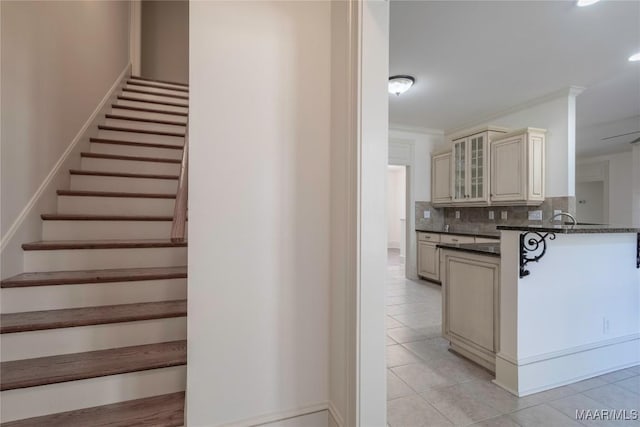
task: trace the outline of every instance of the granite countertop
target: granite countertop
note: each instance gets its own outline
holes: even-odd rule
[[[460,229],[453,227],[449,228],[449,230],[445,231],[444,227],[424,227],[416,226],[415,231],[420,232],[424,232],[442,234],[463,235],[488,238],[500,239],[500,231],[476,231],[465,229]]]
[[[487,255],[500,257],[500,244],[496,243],[480,243],[458,244],[446,244],[442,243],[437,245],[438,248],[448,249],[474,253],[483,255]]]
[[[532,224],[530,225],[502,225],[496,226],[498,230],[520,231],[541,232],[546,232],[564,234],[585,234],[608,233],[640,233],[640,228],[628,226],[621,226],[602,224],[589,225],[583,224],[570,225],[536,224]]]

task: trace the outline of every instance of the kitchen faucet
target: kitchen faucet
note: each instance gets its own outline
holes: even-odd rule
[[[551,217],[550,222],[554,222],[552,221],[557,217],[562,216],[566,216],[570,218],[573,222],[572,226],[577,224],[577,221],[575,217],[571,214],[567,212],[559,212]]]

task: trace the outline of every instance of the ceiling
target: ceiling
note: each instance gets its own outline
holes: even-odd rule
[[[398,97],[390,95],[390,122],[394,125],[449,130],[455,129],[534,99],[573,85],[587,88],[577,99],[577,150],[579,154],[616,150],[629,147],[626,141],[602,143],[602,136],[594,134],[593,130],[604,124],[625,122],[624,134],[636,124],[636,131],[640,131],[640,63],[629,63],[626,58],[640,50],[640,1],[620,1],[604,0],[592,6],[580,8],[571,1],[409,1],[392,0],[390,31],[390,75],[407,74],[415,76],[416,84],[411,90]],[[609,126],[609,132],[617,132],[615,126]],[[636,116],[638,120],[623,120]]]

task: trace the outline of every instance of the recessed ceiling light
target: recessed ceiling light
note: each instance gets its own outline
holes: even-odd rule
[[[632,62],[640,61],[640,52],[633,55],[628,58],[629,61]]]
[[[582,7],[589,6],[594,4],[598,2],[600,0],[577,0],[577,6]]]
[[[398,96],[411,88],[415,81],[415,80],[412,76],[404,75],[398,75],[392,76],[389,79],[388,89],[389,93],[394,94]]]

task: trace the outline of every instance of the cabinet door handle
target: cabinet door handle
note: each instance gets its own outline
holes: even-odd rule
[[[460,240],[456,239],[450,239],[454,242],[458,242]]]

